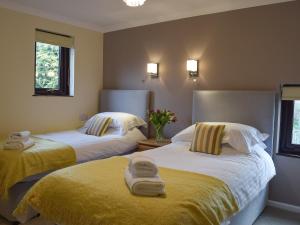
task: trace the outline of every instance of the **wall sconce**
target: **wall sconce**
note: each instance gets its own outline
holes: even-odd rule
[[[151,77],[156,78],[158,77],[158,64],[156,63],[148,63],[147,66],[147,72]]]
[[[190,59],[188,60],[187,61],[187,70],[189,73],[189,77],[194,79],[195,80],[198,76],[198,60]]]

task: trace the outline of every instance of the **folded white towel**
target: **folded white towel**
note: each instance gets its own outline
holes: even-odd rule
[[[33,140],[30,139],[26,141],[7,141],[4,145],[4,149],[7,150],[23,150],[27,149],[31,147],[35,144]]]
[[[17,138],[15,139],[25,138],[29,138],[31,134],[31,132],[29,131],[23,131],[19,132],[15,132],[11,133],[12,134],[8,137],[11,139],[13,139]]]
[[[8,141],[7,139],[7,143],[10,142],[17,142],[15,141],[20,142],[25,142],[29,140],[31,138],[29,137],[23,137],[13,136],[9,136]]]
[[[164,182],[158,175],[152,178],[146,178],[134,177],[127,168],[125,171],[125,180],[131,192],[136,195],[147,196],[152,196],[152,197],[161,195],[165,194],[165,186]]]
[[[129,171],[136,177],[155,177],[158,173],[158,168],[155,163],[154,159],[151,158],[143,155],[139,155],[139,154],[134,156],[130,159],[129,166]]]

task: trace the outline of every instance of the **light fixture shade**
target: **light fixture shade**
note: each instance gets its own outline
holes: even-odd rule
[[[147,73],[152,76],[158,76],[158,64],[156,63],[148,63],[147,66]]]
[[[187,61],[187,71],[192,72],[198,72],[198,60],[190,59],[188,60]]]
[[[193,78],[194,81],[197,81],[195,80],[198,76],[198,60],[190,59],[188,60],[187,61],[187,70],[189,73],[190,78]]]
[[[145,2],[147,0],[123,0],[127,5],[131,7],[135,7],[142,6]]]

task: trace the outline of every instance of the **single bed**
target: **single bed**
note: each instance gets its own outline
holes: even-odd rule
[[[181,142],[175,143],[150,151],[147,151],[143,154],[152,158],[153,158],[159,167],[169,168],[207,175],[215,177],[225,182],[229,187],[236,199],[238,203],[240,211],[247,210],[247,207],[250,207],[252,202],[255,204],[260,193],[264,193],[264,198],[266,197],[267,187],[269,182],[275,174],[275,167],[269,154],[261,148],[257,147],[252,155],[248,155],[242,154],[233,149],[229,146],[224,146],[222,149],[222,154],[218,156],[192,152],[189,151],[190,143]],[[234,224],[233,222],[236,218],[232,218],[227,221],[224,221],[222,225],[230,224],[247,225],[253,224],[243,218]],[[261,203],[261,206],[255,209],[259,211],[263,208],[265,203]],[[253,210],[249,216],[257,217],[257,211],[252,216]]]
[[[130,129],[124,136],[114,129],[110,128],[105,134],[104,136],[99,137],[85,134],[82,129],[58,132],[37,135],[33,135],[36,137],[63,143],[72,147],[76,156],[76,163],[81,163],[93,160],[102,159],[117,155],[129,154],[135,150],[137,146],[137,142],[145,139],[146,138],[142,132],[146,132],[137,128]],[[147,115],[149,104],[149,91],[143,90],[103,90],[101,93],[101,103],[100,112],[123,112],[135,115],[147,122]],[[20,200],[30,187],[38,180],[47,174],[53,171],[49,171],[44,173],[34,175],[26,178],[11,188],[8,199],[0,199],[0,214],[10,221],[15,221],[16,219],[11,214]]]
[[[273,149],[276,142],[275,128],[276,120],[275,122],[276,110],[276,93],[271,91],[194,91],[193,98],[193,122],[198,121],[225,121],[250,125],[266,133],[270,134],[270,138],[266,141],[267,149],[264,149],[272,159],[273,153]],[[262,190],[258,192],[252,201],[245,205],[245,207],[236,215],[228,221],[224,222],[224,224],[237,225],[243,224],[244,225],[252,225],[265,207],[268,199],[269,187],[269,181]]]
[[[239,212],[230,218],[223,221],[221,225],[249,225],[253,224],[256,219],[264,208],[268,197],[268,183],[275,174],[275,169],[271,158],[273,147],[275,104],[275,95],[273,92],[251,91],[195,91],[193,101],[193,122],[201,121],[210,122],[218,122],[223,121],[237,123],[241,123],[253,126],[266,133],[270,134],[270,137],[266,143],[267,147],[265,150],[257,145],[254,151],[249,155],[239,153],[231,147],[226,145],[222,147],[222,154],[218,156],[192,152],[189,151],[190,143],[184,142],[177,142],[157,149],[146,151],[142,153],[154,159],[159,167],[161,167],[208,175],[219,179],[228,185],[239,206]],[[38,208],[35,213],[39,213]]]

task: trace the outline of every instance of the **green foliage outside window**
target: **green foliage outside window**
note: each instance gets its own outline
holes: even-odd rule
[[[292,143],[295,144],[300,145],[300,101],[295,101],[294,110],[294,117],[293,130]]]
[[[35,73],[36,79],[35,86],[36,88],[55,89],[53,90],[59,89],[59,72],[60,52],[60,48],[59,46],[43,43],[37,42],[36,45],[36,75]]]

